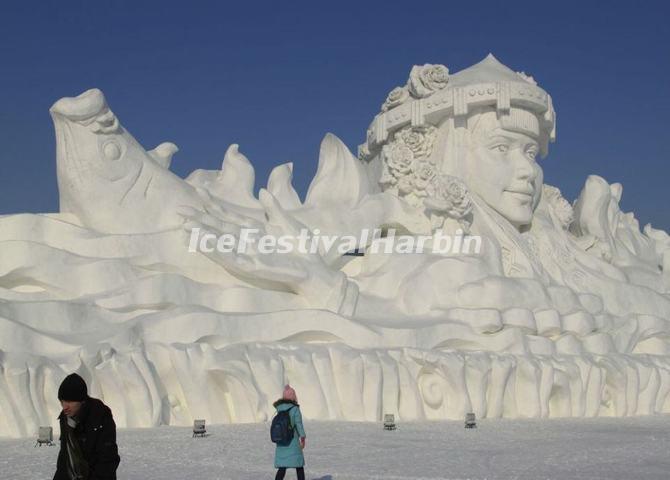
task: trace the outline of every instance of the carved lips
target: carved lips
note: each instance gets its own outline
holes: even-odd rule
[[[534,188],[530,185],[525,185],[527,186],[522,186],[505,189],[504,192],[524,203],[531,203],[533,199],[534,193]]]

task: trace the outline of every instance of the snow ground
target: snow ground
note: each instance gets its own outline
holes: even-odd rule
[[[399,423],[398,431],[383,431],[381,424],[342,422],[307,421],[306,473],[308,479],[318,480],[417,479],[468,479],[472,480],[517,479],[589,479],[626,480],[670,478],[670,416],[625,418],[522,420],[480,420],[477,430],[465,430],[461,422]],[[191,428],[175,427],[118,430],[118,440],[122,459],[118,480],[160,480],[273,479],[273,445],[269,442],[268,424],[209,425],[207,438],[191,439]],[[29,439],[6,439],[0,439],[0,480],[35,480],[52,478],[58,447],[33,448],[34,442]],[[295,478],[295,471],[289,471],[287,478]]]

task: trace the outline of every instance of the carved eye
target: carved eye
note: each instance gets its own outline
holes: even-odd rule
[[[106,158],[113,161],[119,159],[121,155],[121,149],[118,144],[114,141],[110,141],[103,145],[103,153]]]
[[[492,150],[499,153],[505,153],[509,151],[509,146],[505,144],[501,143],[499,144],[497,144],[489,148]]]
[[[538,154],[538,150],[536,146],[532,145],[526,149],[526,154],[531,160],[535,160]]]

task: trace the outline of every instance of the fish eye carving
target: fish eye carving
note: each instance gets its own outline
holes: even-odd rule
[[[112,161],[117,160],[121,157],[121,149],[117,142],[112,140],[103,145],[102,149],[104,154],[105,158]]]

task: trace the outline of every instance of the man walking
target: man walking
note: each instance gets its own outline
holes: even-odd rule
[[[62,411],[59,417],[61,433],[60,440],[60,449],[57,462],[57,469],[52,480],[116,480],[116,471],[120,461],[116,440],[116,427],[111,411],[102,401],[88,396],[86,383],[79,375],[72,373],[65,378],[59,388],[58,397],[62,406]]]

